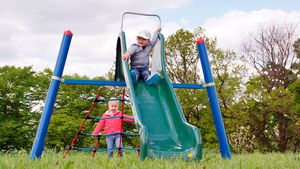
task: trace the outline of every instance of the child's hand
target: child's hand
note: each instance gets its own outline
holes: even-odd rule
[[[123,55],[123,60],[125,61],[129,59],[130,58],[130,54],[131,53],[127,52]]]

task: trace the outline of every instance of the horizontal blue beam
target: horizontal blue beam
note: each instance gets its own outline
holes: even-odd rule
[[[113,81],[97,80],[81,80],[69,79],[65,79],[61,82],[64,84],[81,85],[89,85],[106,86],[126,86],[126,83],[123,81]]]
[[[174,89],[175,88],[181,88],[196,89],[205,89],[202,84],[184,84],[172,83]]]
[[[61,82],[64,84],[81,85],[89,85],[106,86],[126,86],[126,83],[123,81],[115,81],[97,80],[79,80],[69,79],[65,79]],[[205,89],[202,84],[184,84],[172,83],[173,87],[176,88],[180,88],[197,89]]]

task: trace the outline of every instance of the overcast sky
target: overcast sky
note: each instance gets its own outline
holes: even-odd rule
[[[120,31],[122,20],[122,14],[127,11],[158,14],[162,22],[162,32],[166,37],[181,28],[193,31],[194,28],[201,26],[206,30],[206,35],[210,37],[217,37],[218,41],[218,46],[224,49],[231,49],[238,50],[241,42],[250,33],[256,30],[259,25],[266,22],[292,22],[298,24],[300,23],[300,0],[254,0],[250,1],[242,0],[145,0],[118,0],[120,1],[109,0],[0,0],[0,66],[8,65],[21,66],[33,66],[34,70],[40,71],[47,67],[53,70],[64,31],[69,29],[73,32],[73,36],[64,72],[64,74],[71,74],[75,73],[92,77],[106,74],[114,64],[116,43],[117,38]],[[128,41],[127,45],[133,42],[135,33],[141,29],[149,29],[152,33],[159,24],[158,19],[154,17],[142,17],[127,15],[123,19],[124,29]]]

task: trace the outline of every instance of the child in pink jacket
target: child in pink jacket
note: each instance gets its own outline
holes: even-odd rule
[[[122,112],[118,110],[118,106],[119,102],[118,100],[113,100],[117,98],[111,98],[109,102],[108,103],[108,108],[109,110],[105,112],[101,117],[106,119],[101,119],[98,123],[92,134],[99,134],[102,130],[104,127],[104,134],[109,134],[106,138],[107,147],[108,149],[107,153],[109,158],[113,157],[113,150],[115,144],[117,148],[118,147],[122,147],[122,144],[120,134],[122,127],[122,121],[121,117],[109,118],[111,117],[118,116],[122,116]],[[129,115],[123,114],[124,118],[123,119],[124,122],[134,122],[134,117]],[[122,151],[120,151],[120,156],[122,156]],[[132,119],[127,119],[130,118]]]

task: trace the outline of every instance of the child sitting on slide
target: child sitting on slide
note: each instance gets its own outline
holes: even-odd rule
[[[149,56],[151,51],[157,42],[159,33],[161,30],[160,26],[155,32],[151,40],[151,35],[149,31],[143,30],[138,32],[137,37],[137,42],[136,44],[132,44],[130,48],[128,50],[123,56],[123,60],[127,60],[130,59],[131,73],[132,80],[134,85],[138,83],[137,82],[140,75],[147,85],[154,85],[158,83],[161,79],[160,75],[158,73],[152,74],[150,76],[149,65]]]

